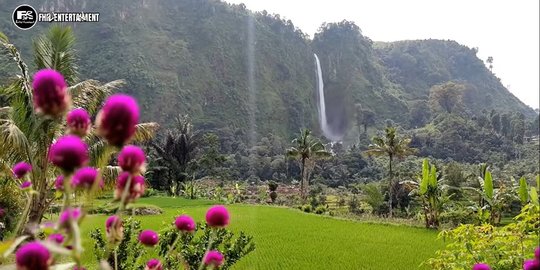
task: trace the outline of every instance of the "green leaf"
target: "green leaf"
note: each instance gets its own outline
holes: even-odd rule
[[[519,197],[522,204],[526,204],[528,201],[528,188],[527,183],[525,177],[522,176],[519,181]]]
[[[530,191],[530,195],[531,203],[532,203],[537,206],[539,206],[539,199],[538,195],[537,190],[535,187],[531,187]]]
[[[432,164],[431,169],[431,170],[429,178],[429,186],[434,188],[437,187],[437,170],[434,164],[433,166]]]
[[[493,182],[491,174],[487,169],[485,173],[484,186],[484,190],[485,196],[491,200],[492,198],[493,200]]]
[[[429,161],[426,159],[424,159],[422,167],[422,177],[420,180],[420,188],[419,193],[422,195],[426,193],[427,192],[429,177]]]

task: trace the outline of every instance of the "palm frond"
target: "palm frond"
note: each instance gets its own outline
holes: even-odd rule
[[[106,185],[108,185],[115,182],[121,172],[121,168],[118,166],[106,166],[101,168],[101,172],[103,180]]]
[[[74,107],[79,107],[83,108],[88,111],[90,115],[95,115],[99,109],[106,98],[113,93],[119,88],[125,84],[125,80],[117,80],[113,81],[103,84],[96,80],[87,80],[76,84],[68,88],[69,93],[72,97]]]
[[[62,74],[68,84],[73,84],[77,79],[77,67],[75,64],[76,59],[74,47],[75,41],[75,37],[70,27],[52,26],[46,34],[39,37],[33,42],[34,56],[34,61],[38,69],[50,68],[56,70]]]
[[[136,143],[142,143],[150,140],[154,138],[156,134],[157,129],[159,128],[159,124],[158,124],[154,122],[150,122],[148,123],[141,123],[136,126],[136,131],[133,140]]]
[[[20,160],[28,160],[29,146],[29,142],[26,136],[13,121],[9,118],[0,119],[0,153],[2,153],[2,159],[7,160],[13,161]]]

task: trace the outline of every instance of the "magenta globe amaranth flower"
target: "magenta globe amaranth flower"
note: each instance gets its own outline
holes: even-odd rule
[[[16,164],[15,164],[12,170],[15,177],[19,179],[23,178],[24,176],[32,170],[32,166],[29,164],[25,162],[20,162]]]
[[[138,238],[141,244],[151,247],[155,246],[158,242],[159,241],[159,237],[157,233],[151,230],[145,230],[141,232]]]
[[[206,214],[206,221],[209,226],[214,227],[224,227],[228,225],[229,223],[230,217],[227,209],[222,205],[215,205],[208,210]]]
[[[123,236],[123,223],[119,216],[114,215],[109,217],[108,217],[105,224],[106,232],[107,239],[111,242],[118,242],[122,240]]]
[[[203,263],[207,266],[216,267],[216,268],[222,265],[224,261],[224,257],[220,252],[216,250],[211,250],[213,251],[208,251],[205,255],[203,259]]]
[[[98,171],[94,168],[90,167],[85,167],[76,171],[74,175],[72,180],[72,184],[75,188],[84,189],[91,189],[94,185],[98,185],[101,180],[100,178],[99,180],[99,175]]]
[[[28,190],[32,187],[32,183],[30,181],[26,181],[24,182],[20,185],[20,188],[23,190]]]
[[[523,269],[526,270],[540,270],[540,260],[536,259],[529,259],[531,260],[526,260],[523,265]]]
[[[162,265],[160,261],[156,259],[150,259],[147,263],[145,269],[146,270],[161,270],[163,269]]]
[[[119,154],[118,159],[118,163],[122,170],[133,173],[140,173],[146,160],[144,152],[141,148],[133,145],[129,145],[124,147]]]
[[[64,189],[64,177],[63,175],[59,175],[55,180],[55,189],[59,191],[63,191]]]
[[[143,195],[145,190],[145,185],[144,178],[139,175],[132,175],[128,172],[122,172],[119,176],[117,180],[116,187],[114,195],[115,195],[115,199],[120,200],[123,194],[125,189],[128,188],[129,190],[127,194],[126,203],[134,201]],[[131,179],[129,187],[127,187],[128,182],[131,177]]]
[[[175,225],[177,229],[183,232],[192,232],[195,230],[196,224],[194,220],[189,216],[185,215],[181,215],[175,219]]]
[[[39,242],[35,241],[36,242],[30,242],[24,245],[17,250],[16,255],[16,264],[18,270],[47,270],[52,262],[51,255],[49,251]]]
[[[35,110],[39,113],[50,116],[55,117],[62,115],[69,107],[70,99],[69,95],[67,92],[67,85],[62,75],[57,71],[50,69],[44,69],[37,72],[34,76],[32,84],[33,92],[33,98]]]
[[[473,266],[472,270],[491,270],[490,266],[487,264],[482,263],[478,263]]]
[[[535,258],[538,260],[540,260],[540,246],[536,248],[535,251]]]
[[[80,208],[68,208],[61,213],[59,219],[59,227],[69,229],[70,227],[70,219],[77,223],[82,216],[82,212]]]
[[[61,137],[54,143],[50,147],[48,157],[50,162],[68,172],[72,172],[76,168],[83,166],[87,163],[89,159],[88,154],[88,147],[79,137],[72,135],[68,135]]]
[[[81,108],[77,108],[69,112],[66,117],[66,121],[69,132],[80,137],[84,137],[89,133],[91,126],[91,121],[90,116],[87,111]]]
[[[96,118],[96,122],[98,133],[107,140],[110,145],[121,146],[127,143],[132,138],[135,133],[137,125],[139,121],[139,108],[135,99],[130,96],[122,94],[116,94],[107,99],[103,107]]]
[[[61,245],[64,241],[64,236],[62,234],[56,233],[48,236],[47,239],[57,244]]]

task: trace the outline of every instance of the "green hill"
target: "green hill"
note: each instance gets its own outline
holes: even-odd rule
[[[261,136],[271,133],[288,140],[302,126],[318,130],[316,79],[313,53],[317,53],[321,61],[326,90],[328,117],[333,127],[343,133],[355,131],[355,105],[360,104],[362,108],[375,112],[378,124],[390,119],[406,127],[410,124],[410,107],[415,107],[414,102],[427,99],[427,91],[432,85],[450,80],[464,81],[468,87],[466,94],[466,109],[473,112],[496,109],[522,112],[529,117],[535,113],[511,94],[475,55],[475,51],[451,41],[426,40],[375,44],[367,37],[362,35],[359,27],[349,22],[327,24],[311,39],[294,26],[293,22],[262,12],[253,13],[241,5],[232,5],[216,0],[170,0],[150,1],[142,0],[90,1],[72,0],[68,1],[32,0],[27,3],[42,11],[100,11],[100,23],[81,23],[73,25],[76,36],[81,78],[93,78],[104,81],[124,78],[128,84],[124,91],[138,97],[144,109],[143,120],[157,121],[166,127],[176,114],[190,114],[196,126],[203,129],[220,129],[225,127],[244,136],[253,129]],[[27,32],[16,29],[10,21],[10,15],[19,2],[14,0],[4,0],[0,6],[0,28],[23,52],[24,59],[30,59],[31,40],[49,25],[42,23]]]

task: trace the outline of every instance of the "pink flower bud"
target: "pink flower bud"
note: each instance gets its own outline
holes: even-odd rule
[[[121,241],[123,237],[123,225],[122,221],[119,216],[114,215],[107,218],[105,225],[106,229],[106,235],[108,240],[113,243]]]
[[[62,234],[58,234],[58,233],[56,234],[52,234],[48,236],[48,240],[49,240],[57,244],[61,245],[64,241],[64,236]]]
[[[523,269],[526,270],[540,270],[540,260],[534,259],[530,259],[532,260],[526,260],[523,265]]]
[[[23,182],[20,186],[21,190],[28,190],[32,187],[32,183],[30,181],[27,181]]]
[[[156,245],[157,245],[158,241],[159,241],[159,237],[157,233],[151,230],[145,230],[141,232],[138,239],[139,239],[140,243],[146,246],[152,247]]]
[[[61,137],[54,143],[50,146],[49,153],[48,157],[50,162],[68,172],[72,172],[73,170],[86,164],[89,160],[88,153],[88,148],[86,144],[78,137],[73,135],[67,135],[62,137]]]
[[[145,154],[142,149],[136,146],[132,145],[124,146],[119,154],[118,159],[118,163],[122,170],[132,173],[140,173],[144,164],[146,160]]]
[[[480,263],[478,263],[474,265],[472,270],[491,270],[491,269],[488,264]]]
[[[39,113],[53,117],[57,117],[63,114],[68,109],[70,101],[69,95],[67,92],[67,85],[62,75],[57,71],[50,69],[42,69],[35,74],[32,84],[33,92],[33,98],[35,110]]]
[[[82,213],[80,208],[68,208],[61,213],[59,219],[59,227],[62,228],[69,229],[70,227],[70,217],[74,222],[78,223],[79,219],[82,217]]]
[[[29,164],[25,162],[20,162],[16,164],[15,164],[13,168],[13,173],[16,178],[20,179],[22,178],[28,173],[32,170],[32,166]]]
[[[124,172],[119,175],[117,180],[115,192],[115,199],[120,200],[123,193],[126,188],[129,188],[126,203],[134,201],[143,195],[145,190],[145,185],[144,178],[139,175],[132,175],[128,172]],[[130,187],[126,187],[128,180],[131,176],[131,180]]]
[[[90,189],[95,185],[96,181],[102,182],[100,178],[99,180],[99,175],[98,171],[94,168],[90,167],[85,167],[76,171],[74,175],[72,180],[72,184],[75,188],[82,189]]]
[[[120,94],[116,94],[107,99],[103,107],[96,118],[96,122],[98,133],[107,140],[109,144],[117,146],[122,146],[131,140],[136,131],[136,126],[139,120],[139,109],[136,100],[131,96]]]
[[[190,216],[184,215],[180,215],[182,216],[177,217],[175,221],[175,225],[177,229],[183,232],[193,232],[195,229],[196,225],[194,220]]]
[[[212,207],[207,211],[206,216],[206,220],[208,225],[212,227],[224,227],[228,225],[230,217],[227,209],[222,205],[217,205]]]
[[[89,133],[91,126],[91,121],[90,116],[87,111],[81,108],[78,108],[71,111],[67,114],[66,121],[69,132],[80,137],[84,137]]]
[[[146,270],[161,270],[163,269],[162,265],[160,261],[156,259],[150,259],[147,263],[145,269]]]
[[[224,261],[224,257],[223,256],[220,252],[216,250],[212,250],[207,252],[204,257],[203,262],[206,266],[218,267],[222,265]]]
[[[63,175],[59,175],[59,177],[58,175],[55,181],[55,189],[58,191],[63,191],[64,189],[64,177]]]
[[[17,269],[48,270],[49,266],[52,262],[50,253],[40,242],[34,241],[36,242],[30,242],[24,245],[17,250],[16,255],[16,261]]]

